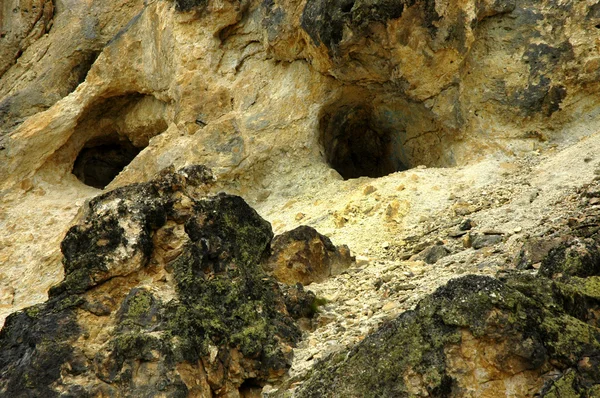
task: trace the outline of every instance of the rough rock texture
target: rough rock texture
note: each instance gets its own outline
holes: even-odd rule
[[[31,45],[2,78],[0,97],[4,143],[2,172],[12,177],[1,186],[5,189],[36,173],[44,165],[69,174],[78,151],[92,140],[116,134],[134,141],[139,138],[140,130],[126,121],[141,116],[163,120],[146,133],[151,136],[164,133],[120,181],[147,178],[170,162],[201,160],[221,173],[247,176],[260,181],[277,168],[265,168],[266,155],[275,165],[283,161],[278,152],[292,153],[294,162],[306,167],[330,164],[344,176],[380,176],[415,165],[444,166],[464,164],[477,158],[473,150],[519,152],[548,140],[559,141],[565,137],[559,127],[581,123],[580,115],[588,112],[587,128],[597,123],[595,114],[597,82],[594,38],[598,36],[596,8],[587,2],[525,1],[454,1],[414,0],[351,2],[298,1],[266,2],[157,2],[121,1],[117,6],[96,0],[91,8],[84,5],[71,9],[58,2],[51,32]],[[276,139],[277,132],[288,129],[298,133],[294,138]],[[104,119],[122,120],[121,125],[104,127]],[[111,110],[104,107],[123,100],[129,104]],[[150,156],[151,148],[160,149],[162,157]],[[304,89],[289,89],[291,81]],[[320,155],[318,145],[324,146],[325,157]],[[155,106],[162,109],[161,116],[153,112]],[[174,151],[188,148],[177,157]]]
[[[321,282],[330,276],[338,274],[352,265],[353,259],[347,246],[335,247],[328,238],[320,234],[313,228],[306,226],[302,226],[275,237],[272,243],[272,256],[264,263],[264,269],[279,281],[291,285],[298,283],[305,285],[315,282]]]
[[[53,1],[47,0],[39,0],[27,1],[9,0],[4,2],[0,8],[0,37],[3,41],[0,45],[0,78],[11,67],[29,46],[47,32],[51,28],[54,9]]]
[[[280,234],[305,224],[328,236],[334,245],[347,244],[358,259],[355,265],[301,291],[284,289],[290,314],[301,319],[317,309],[307,310],[303,303],[322,303],[294,352],[288,380],[264,388],[276,392],[303,380],[317,360],[358,344],[382,324],[414,306],[450,279],[467,273],[486,277],[517,266],[535,274],[552,249],[566,243],[558,257],[571,258],[579,251],[594,252],[594,242],[586,241],[597,226],[581,215],[600,206],[596,179],[600,172],[599,64],[600,8],[597,0],[332,0],[162,0],[6,1],[0,9],[0,323],[9,314],[47,301],[50,287],[64,281],[41,310],[49,324],[18,317],[41,352],[33,360],[36,369],[50,372],[30,382],[41,389],[61,387],[45,381],[55,378],[54,355],[44,355],[49,340],[36,343],[38,329],[51,339],[61,313],[66,337],[56,337],[58,350],[81,350],[78,329],[94,328],[87,339],[111,340],[117,320],[95,334],[98,319],[117,319],[110,315],[84,315],[104,311],[56,301],[60,295],[83,296],[86,301],[101,302],[115,315],[125,300],[165,304],[178,297],[176,290],[163,298],[147,284],[116,291],[119,302],[91,298],[126,277],[110,277],[111,272],[138,274],[137,266],[160,256],[161,265],[180,257],[179,239],[189,234],[181,227],[153,229],[153,218],[140,218],[122,230],[137,246],[109,255],[102,266],[78,255],[71,259],[88,271],[63,267],[60,246],[68,230],[76,223],[80,229],[65,242],[78,247],[87,232],[79,213],[92,198],[119,187],[149,182],[164,168],[206,163],[216,174],[215,190],[242,196]],[[581,370],[563,373],[564,362],[555,366],[564,381],[557,389],[568,394],[569,379],[581,388]],[[148,238],[171,242],[147,257]],[[142,333],[149,333],[145,316],[133,322]],[[253,389],[256,382],[247,378],[238,390]],[[70,377],[78,382],[92,374],[87,370]],[[182,375],[196,372],[184,366],[177,371]],[[241,379],[232,375],[231,392]],[[117,244],[109,234],[105,244]]]
[[[261,385],[281,377],[290,363],[291,348],[301,335],[286,308],[286,302],[276,282],[262,273],[259,263],[268,250],[272,235],[271,227],[239,197],[227,195],[198,197],[213,178],[204,167],[192,166],[176,172],[168,172],[148,183],[126,186],[97,197],[88,203],[83,220],[69,230],[61,246],[64,256],[65,280],[51,289],[49,301],[10,315],[0,334],[0,396],[154,396],[177,397],[238,396],[260,389]],[[312,302],[309,297],[295,305],[311,308]]]
[[[297,392],[297,397],[399,397],[408,396],[487,397],[510,396],[531,397],[537,394],[546,397],[560,397],[571,396],[594,397],[600,394],[600,325],[597,314],[600,309],[600,274],[596,257],[600,254],[596,243],[575,242],[555,249],[545,259],[538,277],[528,274],[510,273],[498,279],[472,275],[452,280],[419,303],[415,310],[406,312],[396,319],[385,324],[350,351],[338,353],[317,366],[308,380]]]
[[[419,225],[419,218],[449,206],[448,197],[467,186],[477,189],[498,177],[498,163],[456,172],[428,172],[413,167],[469,165],[487,156],[496,156],[500,164],[514,162],[506,156],[530,154],[532,150],[548,151],[594,133],[599,126],[596,39],[600,37],[598,7],[593,2],[416,0],[345,2],[305,1],[185,1],[95,0],[87,2],[55,1],[51,23],[45,13],[35,23],[49,32],[32,41],[23,51],[0,78],[0,218],[7,227],[0,229],[0,260],[6,264],[0,288],[8,298],[0,304],[2,313],[43,301],[48,287],[62,278],[57,246],[84,201],[98,194],[101,187],[111,188],[148,180],[165,167],[204,163],[214,170],[224,191],[242,195],[272,222],[278,234],[304,223],[361,250],[413,236],[412,231],[397,239],[399,230]],[[25,19],[1,18],[9,26],[1,51],[14,51],[16,39],[32,31],[33,11]],[[366,201],[355,195],[368,184],[357,176],[388,177]],[[134,158],[118,156],[108,164],[99,160],[107,147],[110,153],[137,153]],[[452,203],[464,216],[476,208],[475,204]],[[438,187],[423,199],[412,188]],[[3,3],[3,15],[14,15],[11,1]],[[37,12],[51,3],[36,2]],[[369,220],[362,225],[354,220],[364,216]],[[309,217],[295,219],[310,208]],[[27,9],[22,1],[18,14]],[[361,234],[361,239],[342,237]],[[355,180],[346,184],[340,178]]]

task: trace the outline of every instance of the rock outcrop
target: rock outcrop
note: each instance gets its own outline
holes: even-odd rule
[[[201,195],[212,181],[212,175],[203,167],[191,166],[175,172],[169,171],[151,182],[126,186],[97,197],[90,201],[81,222],[70,229],[61,246],[64,257],[65,279],[50,290],[49,301],[10,315],[0,334],[0,396],[159,396],[173,397],[244,396],[281,377],[289,366],[292,347],[301,335],[286,307],[286,301],[293,302],[293,314],[310,317],[314,295],[296,301],[285,299],[276,282],[261,271],[260,260],[267,255],[273,235],[269,223],[264,220],[239,197],[222,194],[215,196]]]
[[[301,396],[404,394],[471,396],[593,395],[598,393],[598,216],[581,210],[600,206],[598,190],[581,197],[577,190],[600,176],[600,55],[600,2],[562,0],[87,0],[5,0],[0,7],[0,325],[10,315],[0,335],[0,395],[71,396],[101,395],[230,396],[255,394],[268,382],[276,394],[309,378],[295,392]],[[334,245],[347,244],[359,261],[341,275],[336,275]],[[289,239],[268,263],[272,234],[282,237],[302,224],[314,229],[299,240]],[[274,265],[301,272],[279,278],[312,285],[280,286],[262,267],[276,274]],[[207,171],[192,164],[206,164],[216,176],[214,191]],[[331,353],[332,357],[307,375],[315,361]],[[289,368],[291,373],[278,392],[277,382]],[[316,322],[304,322],[322,305]],[[299,341],[299,322],[308,338]],[[556,231],[563,221],[570,230]]]
[[[536,274],[517,271],[506,271],[495,278],[471,275],[452,280],[419,303],[416,308],[387,323],[348,352],[340,352],[331,356],[314,369],[307,382],[294,394],[299,397],[392,397],[415,396],[474,397],[516,396],[521,397],[594,397],[600,395],[600,254],[599,237],[600,220],[594,210],[588,210],[583,229],[571,222],[573,229],[563,230],[564,242],[549,251]]]
[[[148,3],[131,0],[115,8],[98,0],[93,7],[69,9],[59,2],[53,15],[52,30],[25,48],[17,63],[1,76],[0,103],[3,144],[1,170],[17,182],[34,174],[44,165],[69,173],[78,154],[84,147],[125,138],[144,151],[120,182],[149,177],[165,166],[164,161],[147,153],[159,150],[183,167],[184,159],[204,162],[219,172],[263,180],[274,168],[265,167],[265,151],[279,168],[289,152],[298,166],[330,165],[346,178],[362,176],[377,177],[423,164],[430,166],[463,165],[477,158],[474,151],[526,152],[546,141],[561,141],[560,126],[577,125],[581,113],[589,113],[588,126],[599,123],[590,111],[596,104],[598,58],[593,54],[599,19],[597,5],[582,2],[530,1],[443,1],[428,0],[304,2],[285,0],[278,2],[172,2],[164,0]],[[29,23],[16,23],[10,32],[30,32]],[[295,138],[276,139],[277,132],[292,129]],[[290,81],[307,90],[290,90]],[[41,26],[49,25],[47,16],[37,20]],[[158,135],[163,137],[149,145],[148,139]],[[40,13],[48,1],[35,5]],[[12,40],[1,47],[10,52]],[[14,184],[4,180],[3,190]],[[140,126],[148,127],[142,138]],[[178,158],[172,152],[184,150]]]
[[[218,176],[226,191],[245,196],[254,206],[264,203],[265,210],[294,197],[317,195],[324,190],[343,191],[342,180],[365,176],[376,178],[421,165],[449,167],[468,164],[488,155],[504,156],[551,149],[563,142],[592,134],[598,126],[598,64],[594,41],[600,37],[598,5],[589,2],[416,0],[378,1],[212,1],[124,0],[117,3],[95,0],[89,3],[36,1],[15,9],[13,1],[4,2],[2,15],[24,15],[28,18],[2,18],[2,29],[8,31],[0,46],[7,68],[0,79],[0,199],[9,227],[0,231],[4,249],[0,258],[10,264],[3,292],[23,279],[25,286],[40,286],[36,291],[17,291],[1,305],[17,309],[41,301],[49,284],[61,281],[57,245],[80,204],[100,190],[149,180],[164,167],[206,163]],[[389,207],[386,223],[397,227],[420,206],[404,196],[359,209],[377,218]],[[56,219],[48,229],[28,227],[42,222],[26,210],[42,201]],[[324,214],[309,225],[331,236],[332,229]],[[34,248],[12,242],[13,228],[21,235],[31,234]],[[347,201],[333,211],[353,211],[353,204]],[[36,281],[39,269],[49,270],[48,280]],[[374,221],[366,236],[376,236],[381,229]],[[298,223],[286,221],[277,233],[297,227]],[[347,232],[353,224],[343,221],[334,226]],[[25,269],[26,279],[17,278],[15,269]]]

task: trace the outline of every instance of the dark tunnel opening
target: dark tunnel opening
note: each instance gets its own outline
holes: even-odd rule
[[[126,138],[114,136],[110,136],[88,142],[78,155],[74,163],[73,169],[73,173],[80,181],[89,186],[100,189],[104,189],[139,153],[143,148],[136,147]]]
[[[385,176],[408,168],[402,160],[401,146],[398,133],[390,128],[383,127],[375,118],[371,107],[364,105],[343,105],[324,112],[320,120],[320,138],[324,149],[326,162],[339,173],[345,180],[360,177],[367,177],[376,178]]]

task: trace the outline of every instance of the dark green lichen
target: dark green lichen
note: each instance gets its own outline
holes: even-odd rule
[[[126,329],[138,329],[143,327],[147,327],[151,324],[158,325],[160,322],[158,318],[161,306],[160,302],[146,289],[133,288],[123,302],[117,316],[119,321],[119,328],[123,330]]]
[[[311,302],[310,307],[311,312],[309,316],[311,316],[320,312],[319,306],[320,307],[328,303],[328,300],[322,297],[315,297],[315,299]]]
[[[236,348],[245,356],[259,361],[265,376],[273,369],[285,369],[289,364],[289,358],[279,349],[279,338],[292,344],[301,337],[297,327],[283,309],[284,305],[277,283],[263,273],[259,263],[268,250],[272,234],[270,225],[265,221],[239,197],[222,194],[212,198],[206,198],[194,204],[195,215],[187,221],[186,228],[190,241],[172,264],[177,299],[163,304],[145,289],[133,289],[123,302],[118,314],[118,333],[110,344],[112,348],[109,358],[112,364],[109,380],[128,380],[127,363],[131,360],[148,360],[148,353],[158,350],[162,356],[174,362],[185,361],[193,363],[209,353],[209,347],[217,347],[219,351],[228,352],[230,348]]]
[[[597,396],[595,395],[590,395],[591,391],[587,389],[583,389],[578,385],[576,372],[572,370],[566,372],[556,380],[551,383],[547,388],[542,391],[542,397],[547,398],[592,398]]]
[[[49,301],[10,316],[0,334],[0,396],[58,396],[57,390],[64,392],[63,396],[147,396],[184,397],[189,391],[177,373],[177,363],[186,360],[197,362],[215,346],[225,372],[229,371],[231,349],[237,349],[248,359],[241,365],[252,364],[253,382],[259,385],[289,367],[291,357],[282,351],[283,345],[293,345],[301,337],[298,329],[286,311],[283,297],[276,282],[264,274],[259,264],[269,251],[269,244],[273,236],[270,225],[240,198],[224,194],[200,199],[188,196],[193,208],[176,206],[182,196],[212,179],[205,167],[192,166],[176,171],[168,170],[153,181],[120,188],[90,200],[83,223],[70,229],[61,247],[64,255],[65,280],[51,291]],[[181,254],[167,269],[172,273],[176,298],[165,303],[148,288],[133,287],[118,305],[118,311],[98,300],[90,289],[116,277],[137,283],[136,271],[144,272],[153,250],[153,234],[169,219],[185,224],[189,239]],[[93,362],[74,347],[75,340],[91,338],[76,322],[76,313],[94,313],[92,319],[115,324],[102,351],[97,352]],[[141,381],[132,373],[146,362],[156,363],[152,381]],[[67,381],[100,379],[96,386],[62,385],[61,375],[84,375]],[[137,261],[124,273],[114,263],[121,265],[129,261]],[[127,253],[132,257],[123,259],[123,253]]]
[[[600,246],[595,240],[589,239],[584,239],[571,242],[567,242],[551,250],[547,257],[542,261],[542,265],[539,271],[540,276],[551,277],[557,274],[561,274],[564,276],[571,276],[586,277],[596,275],[600,275]]]
[[[479,276],[468,276],[453,280],[420,302],[415,311],[409,311],[383,326],[350,351],[340,353],[318,365],[308,380],[299,390],[298,397],[403,397],[411,395],[403,377],[411,372],[422,376],[423,384],[431,396],[444,396],[458,386],[447,371],[446,348],[461,343],[461,330],[469,330],[473,336],[488,341],[505,342],[506,355],[520,358],[527,369],[538,369],[550,362],[562,370],[578,368],[575,378],[578,393],[600,384],[600,374],[591,364],[585,372],[581,368],[581,363],[596,363],[594,359],[600,357],[600,329],[568,313],[563,306],[566,296],[574,294],[595,300],[596,282],[592,281],[588,284],[581,280],[554,281],[541,277],[518,273],[507,273],[500,280]],[[590,307],[598,308],[598,303],[589,301]]]
[[[173,335],[182,338],[181,352],[188,361],[196,360],[207,352],[208,345],[221,346],[234,345],[245,355],[269,364],[286,362],[282,354],[276,347],[275,335],[280,335],[292,343],[299,338],[299,332],[289,318],[281,313],[282,301],[276,283],[264,274],[258,264],[266,251],[271,237],[270,226],[257,218],[257,214],[237,198],[231,198],[229,205],[224,203],[208,202],[203,205],[206,217],[202,218],[203,226],[194,221],[186,225],[193,243],[188,246],[173,265],[179,301],[169,305],[169,329]],[[222,220],[214,219],[213,214],[229,214]],[[234,228],[236,224],[244,227]],[[234,245],[229,242],[241,242]]]
[[[10,315],[0,333],[0,395],[8,397],[34,396],[45,397],[55,397],[59,395],[52,387],[53,383],[60,379],[62,366],[73,358],[72,341],[79,335],[80,329],[76,322],[73,310],[73,306],[67,305],[59,299],[54,299],[44,304],[40,304]]]

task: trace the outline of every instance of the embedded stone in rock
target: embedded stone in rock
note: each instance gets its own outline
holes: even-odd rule
[[[550,250],[560,245],[564,240],[564,238],[536,237],[532,237],[525,241],[522,246],[518,256],[515,260],[515,265],[517,269],[524,270],[533,268],[533,265],[540,263],[545,258],[546,258]]]
[[[175,0],[176,8],[179,11],[185,12],[190,11],[194,9],[199,9],[206,6],[207,2],[207,0]]]
[[[312,291],[304,289],[302,284],[299,283],[295,285],[290,286],[282,284],[281,289],[283,293],[288,312],[294,319],[305,318],[311,318],[316,314],[319,303],[315,295]]]
[[[81,222],[69,230],[61,246],[64,256],[65,280],[51,290],[48,301],[9,316],[0,334],[0,396],[104,396],[119,397],[161,395],[167,397],[200,396],[228,397],[258,392],[266,382],[272,383],[284,374],[291,363],[292,346],[300,339],[300,331],[286,309],[287,301],[276,282],[262,271],[260,261],[266,255],[273,236],[270,225],[239,197],[224,194],[205,196],[213,177],[203,166],[190,166],[175,172],[168,170],[152,181],[122,187],[94,198],[87,205]],[[315,296],[298,294],[294,309],[299,314],[305,314],[301,307]]]
[[[323,146],[327,163],[339,173],[344,179],[357,178],[362,176],[378,178],[407,168],[402,159],[402,152],[399,133],[388,127],[381,126],[374,117],[372,107],[364,104],[346,104],[339,106],[334,106],[324,112],[320,120],[320,139]]]
[[[273,254],[262,267],[279,281],[288,284],[294,284],[299,283],[307,285],[313,282],[321,282],[331,275],[337,274],[350,266],[354,260],[346,245],[336,247],[326,236],[320,234],[313,228],[306,226],[301,226],[293,230],[284,233],[275,237],[271,245]]]
[[[470,234],[471,240],[471,246],[475,249],[481,249],[481,248],[495,245],[503,241],[503,236],[498,234],[487,235],[483,234]]]
[[[140,152],[142,148],[137,148],[127,141],[115,141],[117,142],[103,144],[86,148],[79,153],[73,167],[73,174],[82,182],[87,185],[100,189],[104,189]]]
[[[439,260],[449,254],[449,250],[443,245],[439,245],[435,244],[423,250],[417,254],[411,257],[411,260],[421,260],[428,264],[435,264]]]

